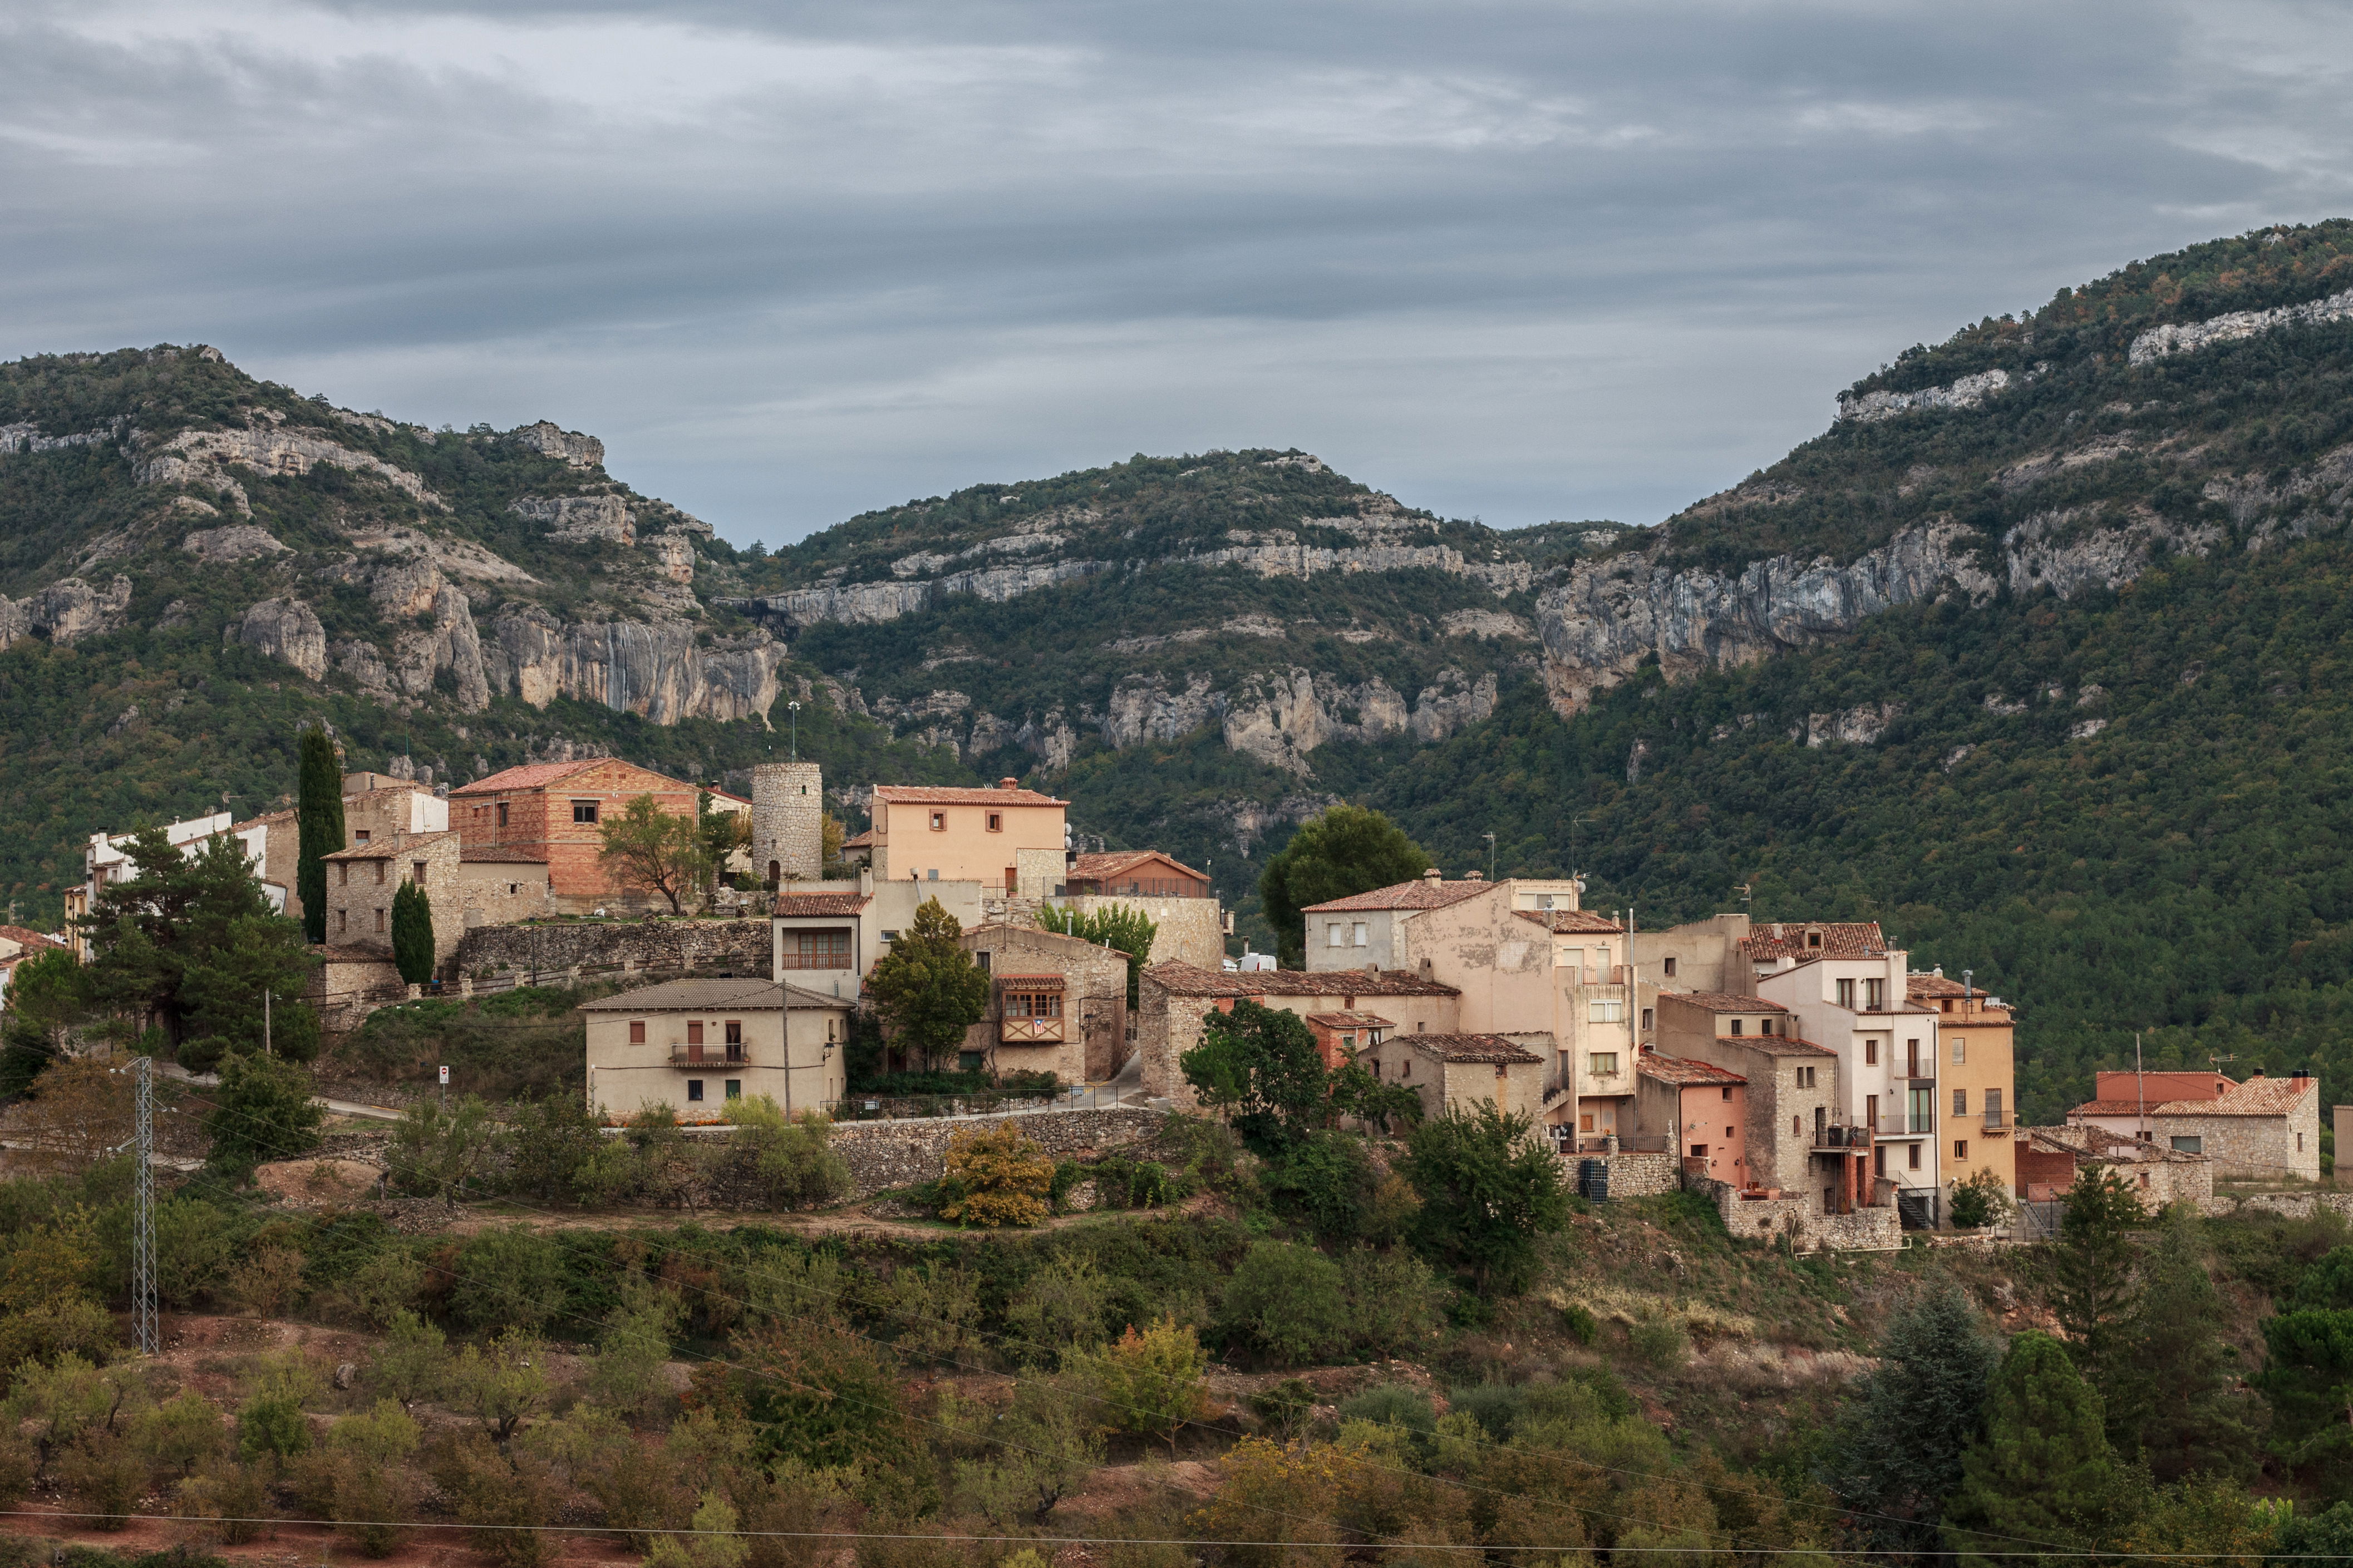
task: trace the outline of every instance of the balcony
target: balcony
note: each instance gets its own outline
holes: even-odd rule
[[[702,1068],[729,1067],[740,1068],[751,1065],[745,1047],[720,1045],[693,1045],[674,1042],[670,1047],[669,1060],[673,1067]]]
[[[1873,1130],[1876,1136],[1883,1138],[1905,1138],[1933,1134],[1936,1131],[1934,1116],[1911,1117],[1902,1113],[1882,1115]]]
[[[1981,1128],[1987,1131],[2002,1131],[2011,1130],[2015,1124],[2013,1116],[2005,1110],[1986,1110],[1981,1120]]]
[[[999,1044],[1009,1046],[1029,1046],[1064,1043],[1064,1020],[1059,1017],[1007,1016],[1000,1021]]]
[[[853,967],[849,953],[846,951],[833,952],[786,952],[779,954],[776,961],[778,969],[801,971],[815,970],[849,971]]]
[[[1811,1147],[1820,1151],[1843,1151],[1870,1148],[1873,1136],[1873,1130],[1866,1123],[1852,1126],[1831,1125],[1815,1130]]]

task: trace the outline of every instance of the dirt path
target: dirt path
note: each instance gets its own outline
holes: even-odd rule
[[[813,1237],[867,1236],[935,1239],[961,1234],[1011,1234],[1008,1232],[966,1231],[945,1222],[870,1213],[881,1200],[817,1212],[783,1212],[756,1209],[626,1209],[567,1212],[522,1207],[493,1199],[468,1207],[441,1229],[442,1233],[461,1236],[517,1225],[550,1231],[621,1231],[674,1228],[687,1222],[718,1225],[763,1223]],[[1133,1210],[1101,1209],[1051,1216],[1026,1232],[1035,1234],[1093,1224],[1116,1224],[1173,1213],[1196,1214],[1217,1201],[1201,1194],[1171,1209]]]

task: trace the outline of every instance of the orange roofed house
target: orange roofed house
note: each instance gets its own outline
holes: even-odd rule
[[[580,913],[623,898],[599,864],[602,824],[623,812],[630,801],[649,794],[663,813],[691,817],[696,812],[697,787],[617,759],[605,758],[512,767],[450,792],[448,826],[459,833],[467,860],[490,848],[543,860],[558,910]]]
[[[2202,1155],[2212,1162],[2216,1176],[2319,1181],[2318,1081],[2301,1069],[2285,1079],[2257,1075],[2239,1083],[2220,1073],[2101,1071],[2095,1075],[2095,1100],[2073,1107],[2066,1115],[2069,1127],[2097,1127],[2118,1137],[2150,1142],[2173,1152]]]
[[[872,791],[871,831],[863,835],[876,881],[972,881],[1020,897],[1048,898],[1064,879],[1067,801],[1025,788],[1009,776],[994,788],[876,785]]]

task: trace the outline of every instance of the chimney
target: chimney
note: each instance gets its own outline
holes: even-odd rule
[[[1017,778],[1009,776],[1000,778],[997,788],[1008,791],[1019,789],[1019,784]]]
[[[1466,872],[1463,879],[1474,882],[1483,881],[1483,873],[1473,869]]]
[[[859,879],[860,893],[861,897],[871,897],[874,889],[874,876],[871,863],[868,862],[860,866]]]
[[[1442,872],[1435,866],[1425,870],[1421,877],[1424,880],[1432,883],[1437,883],[1442,881]]]

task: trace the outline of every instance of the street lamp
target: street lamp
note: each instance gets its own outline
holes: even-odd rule
[[[802,704],[797,700],[790,700],[787,704],[791,726],[791,762],[797,763],[797,715]]]

